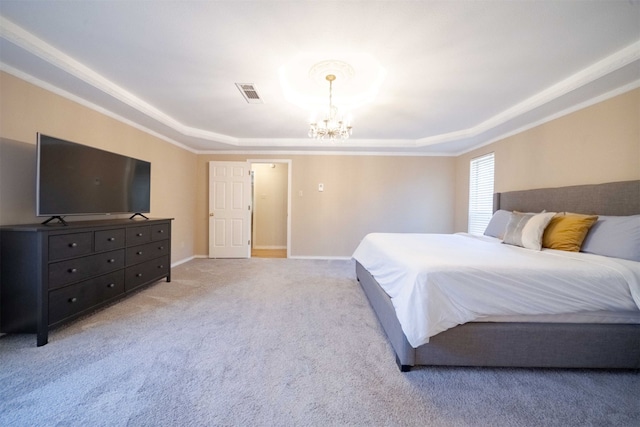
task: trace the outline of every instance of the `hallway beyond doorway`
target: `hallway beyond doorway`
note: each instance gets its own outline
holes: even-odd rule
[[[251,249],[251,257],[268,258],[287,258],[287,249]]]

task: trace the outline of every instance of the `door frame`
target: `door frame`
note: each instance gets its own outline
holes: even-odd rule
[[[273,163],[276,164],[281,163],[287,164],[287,224],[286,228],[287,236],[287,249],[286,247],[287,258],[290,258],[291,244],[291,208],[292,182],[292,159],[246,159],[249,164],[250,171],[253,164],[269,164]]]

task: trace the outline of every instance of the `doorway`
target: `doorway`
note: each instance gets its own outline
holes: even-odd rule
[[[251,256],[265,258],[288,258],[290,254],[290,216],[291,160],[262,159],[250,160],[252,176],[252,208],[251,227],[252,233]]]

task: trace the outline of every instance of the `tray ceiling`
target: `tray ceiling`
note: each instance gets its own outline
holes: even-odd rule
[[[640,2],[624,0],[579,2],[441,1],[164,1],[160,2],[12,1],[0,1],[0,69],[82,103],[194,151],[331,151],[434,154],[458,154],[598,101],[640,86]],[[345,142],[330,143],[307,138],[309,111],[287,98],[282,86],[283,67],[301,56],[321,61],[365,57],[372,59],[384,69],[384,79],[370,102],[353,109],[353,136]],[[248,103],[235,83],[253,85],[262,103]],[[354,68],[356,77],[371,70]],[[341,88],[336,80],[334,94],[338,99]],[[305,70],[289,67],[300,75]]]

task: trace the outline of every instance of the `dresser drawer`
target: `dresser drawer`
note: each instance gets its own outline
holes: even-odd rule
[[[125,229],[112,229],[114,230],[95,231],[95,251],[100,252],[123,248],[124,248],[125,244]]]
[[[142,285],[159,279],[168,275],[169,271],[169,255],[158,258],[126,268],[125,277],[125,291],[128,291]]]
[[[65,287],[49,292],[49,315],[48,324],[52,325],[86,310],[95,304],[96,300],[95,287],[90,283],[83,282]]]
[[[124,269],[114,272],[49,292],[49,324],[54,324],[69,317],[73,316],[95,305],[111,300],[124,294]]]
[[[131,227],[126,229],[126,240],[127,246],[130,246],[150,242],[151,240],[151,226],[140,226],[138,227]]]
[[[161,256],[169,254],[169,240],[164,240],[128,248],[126,250],[126,265],[129,266],[143,262]]]
[[[88,256],[81,258],[53,263],[49,265],[49,289],[57,288],[66,284],[80,281],[95,276],[107,273],[124,267],[125,256],[124,249]]]
[[[151,226],[151,237],[152,241],[164,240],[170,238],[170,224],[157,224]]]
[[[96,302],[99,303],[105,302],[124,294],[125,290],[124,270],[123,269],[89,280],[94,285],[96,294]]]
[[[92,253],[93,249],[93,232],[83,232],[81,233],[76,233],[50,236],[48,241],[49,257],[50,261],[75,257]]]

